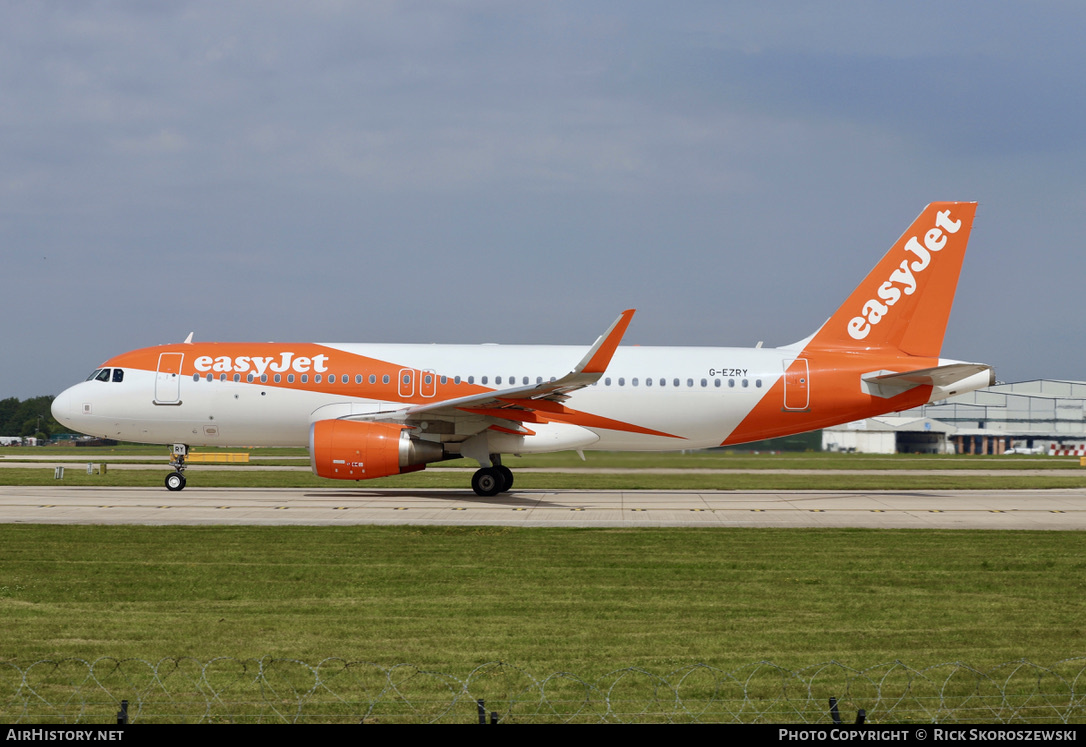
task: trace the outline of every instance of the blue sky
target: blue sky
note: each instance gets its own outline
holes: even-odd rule
[[[830,315],[925,205],[932,200],[978,200],[979,210],[943,355],[994,364],[999,379],[1086,378],[1082,315],[1086,142],[1086,6],[1069,2],[847,3],[504,3],[37,2],[5,4],[0,32],[0,293],[6,312],[0,335],[0,397],[57,393],[115,353],[184,339],[249,340],[589,343],[626,307],[639,309],[625,341],[632,344],[779,345],[802,339]]]

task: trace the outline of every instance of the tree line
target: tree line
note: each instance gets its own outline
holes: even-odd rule
[[[13,397],[0,400],[0,436],[14,436],[48,438],[54,435],[67,432],[52,416],[50,408],[54,396],[46,395],[23,400]]]

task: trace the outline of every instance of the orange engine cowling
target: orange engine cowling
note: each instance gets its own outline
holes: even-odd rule
[[[397,424],[365,422],[330,419],[314,422],[311,426],[309,447],[313,472],[324,478],[356,480],[370,479],[423,469],[425,464],[445,458],[441,444],[411,438],[408,426]]]

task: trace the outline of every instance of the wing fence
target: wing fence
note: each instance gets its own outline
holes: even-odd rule
[[[660,674],[641,667],[623,667],[592,678],[566,671],[538,675],[506,662],[486,662],[462,676],[408,664],[386,665],[330,657],[314,664],[288,658],[166,658],[156,661],[102,657],[91,661],[78,658],[48,659],[26,664],[0,663],[0,723],[115,724],[123,706],[128,723],[394,723],[495,721],[501,723],[831,723],[829,698],[836,698],[842,720],[849,723],[862,708],[868,723],[1068,724],[1086,722],[1086,658],[1065,659],[1049,667],[1018,659],[984,670],[956,661],[915,669],[899,661],[857,670],[835,660],[794,670],[764,660],[727,670],[699,662]]]

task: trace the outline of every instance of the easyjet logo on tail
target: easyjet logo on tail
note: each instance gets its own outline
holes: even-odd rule
[[[948,242],[947,234],[956,234],[962,226],[961,220],[952,220],[949,209],[935,213],[935,226],[924,233],[923,244],[913,235],[903,249],[915,255],[915,259],[905,258],[900,264],[880,286],[876,292],[877,298],[871,298],[864,303],[859,316],[851,318],[847,325],[849,335],[856,340],[864,340],[869,334],[873,326],[879,324],[895,304],[905,295],[912,295],[917,287],[917,274],[923,272],[930,265],[932,253],[940,252]]]

